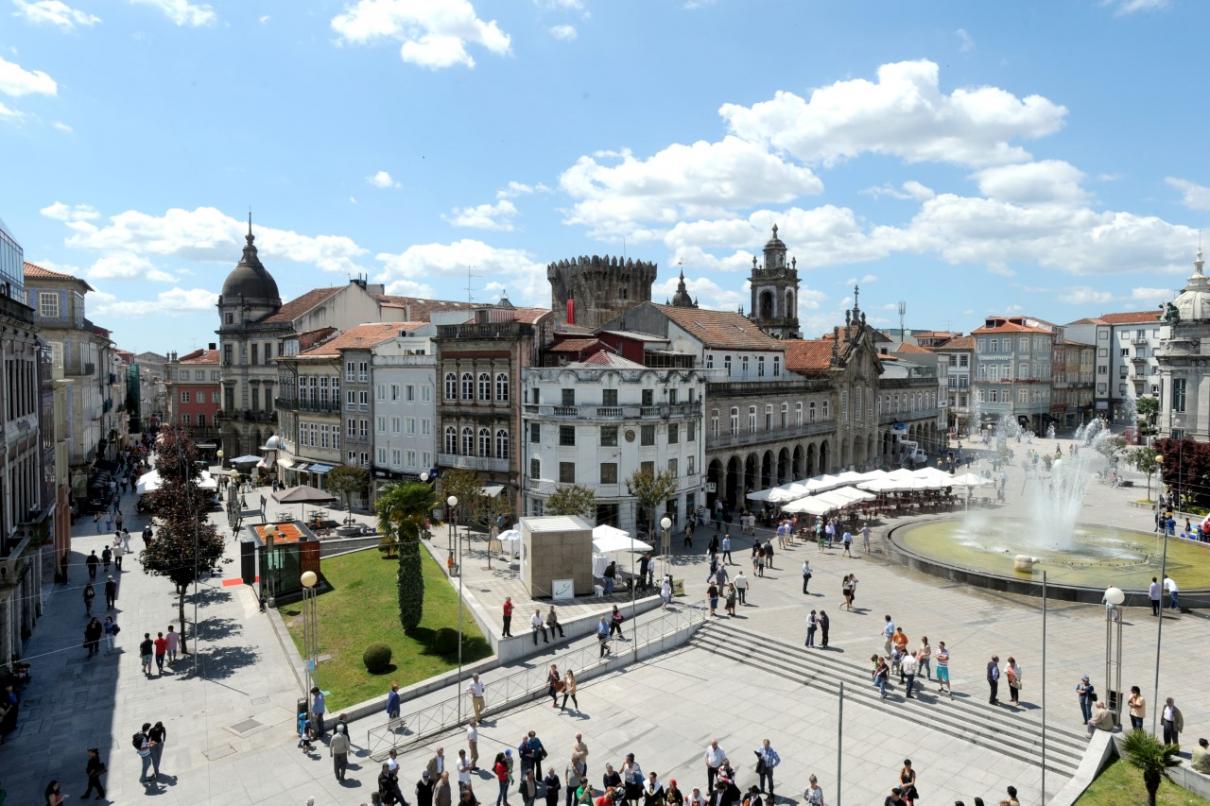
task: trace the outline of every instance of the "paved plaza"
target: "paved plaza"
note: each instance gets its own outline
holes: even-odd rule
[[[779,799],[798,800],[812,771],[835,801],[837,698],[828,690],[830,674],[857,681],[871,654],[881,648],[883,615],[890,614],[916,645],[922,635],[948,644],[957,702],[873,700],[867,686],[845,699],[843,798],[849,804],[875,803],[892,784],[904,757],[913,758],[926,804],[999,797],[1010,782],[1022,792],[1022,803],[1038,803],[1041,782],[1038,764],[1008,755],[953,728],[955,712],[976,731],[1015,719],[1036,730],[1040,713],[1042,630],[1040,600],[951,583],[883,561],[876,530],[873,555],[850,558],[806,544],[779,552],[765,578],[753,579],[747,607],[701,632],[687,646],[589,682],[580,688],[581,714],[559,714],[544,700],[506,712],[483,728],[480,754],[516,745],[527,729],[537,730],[562,776],[572,736],[580,730],[590,747],[589,774],[598,786],[605,761],[619,766],[625,752],[634,752],[643,769],[675,777],[685,791],[705,784],[700,752],[713,736],[733,755],[742,786],[755,782],[750,755],[761,738],[770,738],[785,760],[778,772]],[[19,729],[0,750],[0,786],[8,790],[10,803],[36,803],[50,778],[63,780],[65,793],[82,794],[86,747],[101,746],[111,801],[127,803],[153,797],[158,804],[305,804],[368,804],[379,765],[366,755],[357,757],[344,786],[335,781],[327,752],[308,758],[295,748],[293,713],[302,684],[279,635],[246,587],[206,584],[199,605],[205,664],[196,674],[188,657],[161,678],[141,675],[136,646],[143,632],[163,630],[176,613],[169,582],[144,575],[136,560],[127,559],[118,601],[121,652],[88,660],[80,644],[85,620],[80,593],[86,577],[82,559],[107,541],[83,518],[77,525],[70,583],[54,587],[26,653],[33,661],[34,681],[26,688]],[[1104,612],[1100,606],[1057,602],[1049,610],[1047,722],[1067,736],[1081,731],[1074,686],[1084,673],[1104,692]],[[1189,683],[1203,677],[1205,617],[1199,610],[1165,618],[1160,696],[1174,696],[1185,715],[1184,748],[1210,727],[1210,694]],[[1145,610],[1131,609],[1126,615],[1123,684],[1140,685],[1151,707],[1157,621]],[[1149,529],[1151,513],[1130,505],[1143,492],[1093,483],[1084,504],[1083,521]],[[988,706],[983,668],[992,654],[1015,657],[1023,671],[1022,708]],[[159,721],[169,729],[160,783],[147,789],[138,783],[139,763],[129,739],[142,723]],[[832,619],[828,665],[780,662],[801,651],[806,611],[823,608]],[[402,784],[409,792],[433,746],[443,743],[451,760],[463,742],[460,735],[428,739],[402,756]],[[697,553],[674,556],[673,572],[685,578],[689,601],[705,592],[704,532],[698,530]],[[855,612],[840,611],[840,578],[850,572],[860,579]],[[748,539],[736,536],[735,561],[749,575]],[[805,557],[814,569],[810,595],[802,595],[799,568]],[[350,734],[358,745],[381,715],[356,722]],[[495,784],[484,778],[475,788],[481,801],[494,802]],[[1057,792],[1065,778],[1059,771],[1048,776],[1047,792]],[[404,706],[405,711],[448,695],[436,692]],[[1009,497],[1021,488],[1018,471],[1010,468]],[[517,666],[542,666],[565,648]],[[134,549],[141,549],[140,521],[132,519]],[[498,668],[487,675],[488,682],[512,670]],[[232,563],[223,576],[238,575]]]

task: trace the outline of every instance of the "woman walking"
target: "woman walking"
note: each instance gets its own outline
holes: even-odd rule
[[[1133,730],[1142,730],[1146,713],[1146,706],[1145,701],[1138,686],[1132,686],[1130,690],[1131,694],[1128,700],[1129,715]]]
[[[884,658],[876,654],[870,657],[873,665],[872,678],[875,686],[879,687],[881,699],[886,699],[887,695],[886,690],[887,681],[889,676],[889,668]]]
[[[496,754],[492,769],[498,783],[498,794],[496,806],[508,806],[507,795],[509,784],[509,769],[505,759],[504,753],[501,752]]]
[[[547,676],[548,694],[552,700],[552,708],[557,707],[558,694],[563,687],[562,678],[558,671],[556,664],[551,663]]]
[[[851,575],[846,574],[842,580],[842,595],[843,603],[840,607],[851,610]]]
[[[1007,664],[1005,674],[1010,692],[1010,700],[1011,704],[1019,706],[1019,692],[1022,685],[1022,673],[1014,658],[1011,655],[1007,660]]]
[[[572,670],[568,668],[565,674],[563,682],[563,699],[560,711],[564,710],[569,696],[572,701],[576,711],[579,712],[578,701],[576,697],[577,683],[576,679]]]
[[[726,590],[725,609],[729,616],[735,617],[735,614],[737,595],[734,583],[728,583]]]
[[[926,678],[931,680],[931,660],[932,650],[927,636],[922,636],[921,640],[921,644],[917,652],[918,675],[923,674]]]
[[[711,582],[708,588],[707,593],[709,601],[710,616],[717,616],[716,612],[719,598],[719,591],[717,585]]]

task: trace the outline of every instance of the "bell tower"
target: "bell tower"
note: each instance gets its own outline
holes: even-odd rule
[[[787,247],[778,236],[778,228],[775,223],[772,228],[772,235],[763,248],[764,264],[760,267],[754,255],[750,279],[751,297],[750,319],[769,335],[775,338],[788,339],[801,337],[797,315],[799,283],[796,266],[796,258],[791,258],[787,263]]]

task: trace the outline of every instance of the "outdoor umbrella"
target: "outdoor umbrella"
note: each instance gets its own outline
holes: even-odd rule
[[[336,500],[335,496],[325,491],[309,485],[300,485],[289,489],[276,492],[272,494],[272,499],[281,504],[292,504],[296,503],[301,505],[301,512],[305,520],[305,504],[311,504],[318,505],[332,502]]]
[[[261,457],[253,455],[244,455],[230,460],[230,463],[234,465],[254,465],[261,461]]]

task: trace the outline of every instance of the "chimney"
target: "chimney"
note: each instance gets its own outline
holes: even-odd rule
[[[208,343],[207,349],[212,351],[217,349],[217,347],[216,343]]]
[[[574,296],[569,296],[566,306],[566,323],[569,325],[575,325],[575,307]]]

